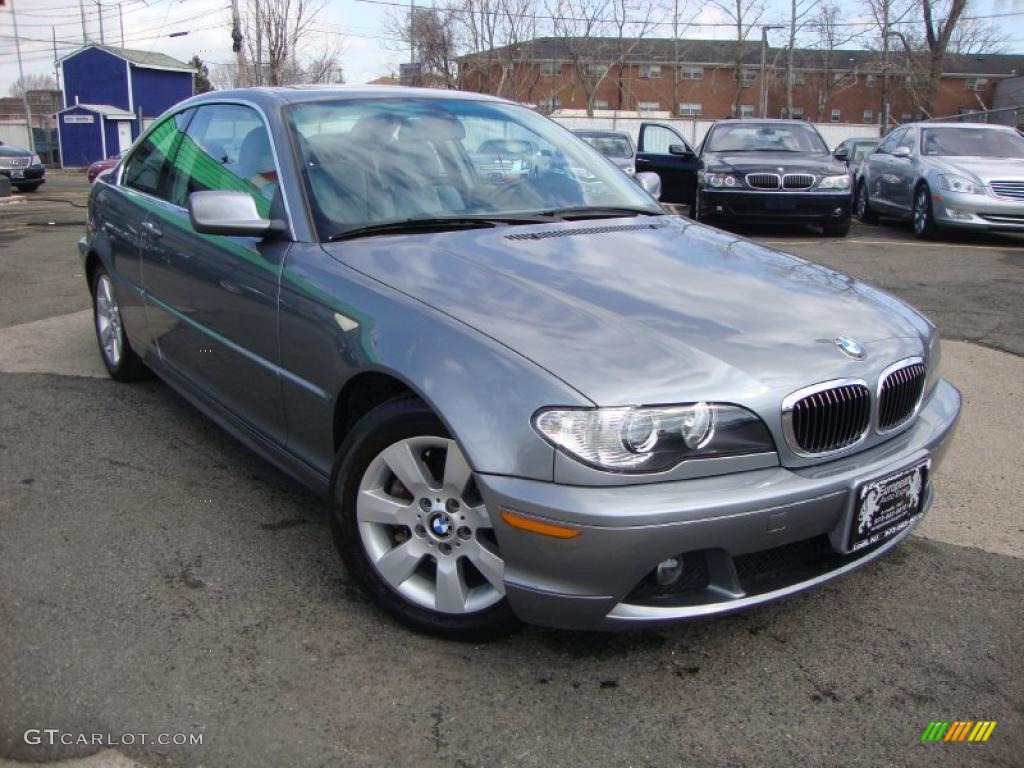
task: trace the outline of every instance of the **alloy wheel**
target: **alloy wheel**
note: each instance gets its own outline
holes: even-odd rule
[[[104,274],[98,278],[96,285],[95,310],[95,323],[102,353],[108,364],[112,369],[116,369],[121,361],[124,345],[123,328],[118,305],[115,296],[111,280],[108,275]]]
[[[391,588],[416,605],[447,614],[467,614],[487,609],[504,597],[504,564],[498,552],[492,525],[466,460],[456,441],[431,435],[403,439],[391,445],[371,460],[361,480],[356,501],[356,520],[363,547],[372,565]]]
[[[913,225],[915,234],[919,236],[923,234],[927,230],[929,213],[928,206],[929,204],[927,188],[921,187],[916,194],[913,212]]]

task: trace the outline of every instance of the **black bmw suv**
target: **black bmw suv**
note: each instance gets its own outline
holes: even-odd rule
[[[23,192],[30,192],[34,191],[45,182],[45,169],[37,155],[28,150],[9,145],[5,145],[0,142],[0,174],[9,177],[12,186]]]
[[[695,201],[690,212],[693,218],[704,221],[787,221],[820,225],[827,236],[845,236],[849,231],[852,202],[851,174],[845,164],[834,159],[822,137],[811,124],[797,120],[742,120],[717,121],[708,131],[699,150],[701,168],[698,174]]]

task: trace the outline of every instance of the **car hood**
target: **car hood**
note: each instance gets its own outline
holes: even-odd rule
[[[703,158],[704,167],[713,171],[732,171],[744,173],[763,171],[778,173],[811,173],[819,175],[840,174],[847,171],[845,164],[836,160],[827,154],[808,154],[784,152],[735,152],[731,153],[706,153]]]
[[[11,146],[0,146],[0,157],[29,157],[33,154],[29,150]]]
[[[804,385],[847,376],[865,376],[904,356],[921,353],[930,326],[921,316],[892,297],[854,279],[715,229],[668,217],[505,227],[427,235],[374,237],[325,245],[337,260],[471,326],[540,365],[599,405],[678,402],[712,399],[749,403],[769,393],[787,393]],[[846,336],[863,344],[868,355],[864,361],[850,360],[836,346],[833,339]]]
[[[923,159],[932,163],[942,172],[964,175],[965,173],[973,176],[985,183],[994,180],[1024,180],[1024,159],[1016,158],[970,157],[927,157]]]

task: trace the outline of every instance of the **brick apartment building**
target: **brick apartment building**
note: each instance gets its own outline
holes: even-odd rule
[[[730,116],[761,116],[761,44],[752,41],[743,43],[739,106],[737,111],[736,41],[651,39],[621,41],[614,38],[566,39],[546,37],[465,57],[459,61],[462,88],[501,95],[538,106],[543,111],[587,108],[585,77],[592,88],[592,109],[666,113],[676,117],[715,119]],[[916,119],[912,89],[922,89],[920,77],[897,56],[884,68],[877,52],[859,49],[834,50],[800,49],[795,51],[793,116],[819,122],[879,124],[882,119],[884,82],[889,82],[889,123]],[[1024,72],[1024,55],[950,55],[947,60],[935,113],[940,117],[992,107],[995,82]],[[770,48],[766,55],[767,117],[782,117],[786,110],[784,49]]]

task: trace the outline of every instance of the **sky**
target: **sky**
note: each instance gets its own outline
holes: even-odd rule
[[[83,44],[82,13],[84,9],[87,38],[99,42],[101,11],[105,42],[120,46],[122,18],[125,47],[156,51],[187,61],[196,53],[212,66],[232,60],[230,29],[230,0],[104,0],[101,6],[94,0],[8,0],[0,10],[0,95],[5,95],[18,76],[13,30],[12,5],[16,13],[25,73],[54,73],[54,35],[57,40],[57,55],[64,56]],[[347,82],[360,83],[398,71],[398,63],[408,58],[403,44],[388,33],[388,18],[399,10],[378,0],[330,0],[315,25],[317,39],[310,42],[315,47],[328,40],[343,39],[342,63]],[[1024,53],[1024,0],[971,0],[966,13],[977,16],[999,14],[995,21],[1008,40],[1007,51]],[[760,23],[784,23],[788,16],[789,0],[767,0],[768,8]],[[688,0],[690,8],[699,9],[698,22],[713,25],[726,19],[706,0]],[[728,37],[733,33],[725,26],[694,26],[687,31],[687,37]],[[772,33],[772,45],[784,43],[780,33]],[[857,0],[843,0],[845,7],[858,7]],[[669,36],[668,27],[661,27],[659,36]],[[543,14],[544,0],[538,0],[538,12]],[[433,0],[418,0],[417,5],[430,5]],[[183,32],[188,35],[168,37]]]

